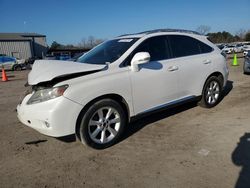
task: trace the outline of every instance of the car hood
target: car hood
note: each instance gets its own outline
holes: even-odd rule
[[[31,85],[35,85],[42,82],[47,82],[59,77],[61,78],[64,77],[75,74],[76,73],[83,73],[101,70],[107,65],[97,65],[93,64],[79,63],[71,61],[50,60],[36,60],[33,65],[31,71],[28,76],[28,84]]]

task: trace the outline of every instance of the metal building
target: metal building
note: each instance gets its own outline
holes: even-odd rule
[[[9,56],[11,56],[22,59],[27,59],[31,57],[36,57],[41,58],[46,54],[48,50],[48,46],[46,42],[46,36],[44,35],[39,34],[35,33],[0,33],[0,54],[5,54]]]

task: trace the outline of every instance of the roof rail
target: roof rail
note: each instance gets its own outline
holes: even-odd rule
[[[195,31],[190,30],[176,29],[156,29],[154,30],[150,30],[142,32],[132,34],[128,34],[120,35],[119,37],[125,36],[128,35],[144,34],[146,35],[149,34],[161,32],[176,32],[187,33],[192,34],[201,35],[201,34]]]

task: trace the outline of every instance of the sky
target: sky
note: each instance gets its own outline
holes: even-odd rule
[[[78,44],[84,37],[93,36],[96,38],[107,39],[120,35],[130,33],[134,33],[147,30],[165,28],[196,30],[199,25],[206,25],[212,27],[210,32],[227,31],[235,35],[241,29],[250,30],[250,0],[209,0],[207,1],[197,0],[120,0],[0,0],[0,32],[34,32],[46,35],[49,46],[54,41],[64,44]]]

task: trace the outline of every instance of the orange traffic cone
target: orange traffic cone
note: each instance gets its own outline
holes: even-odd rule
[[[2,70],[2,81],[5,81],[3,82],[8,81],[8,79],[5,71],[3,67]]]

